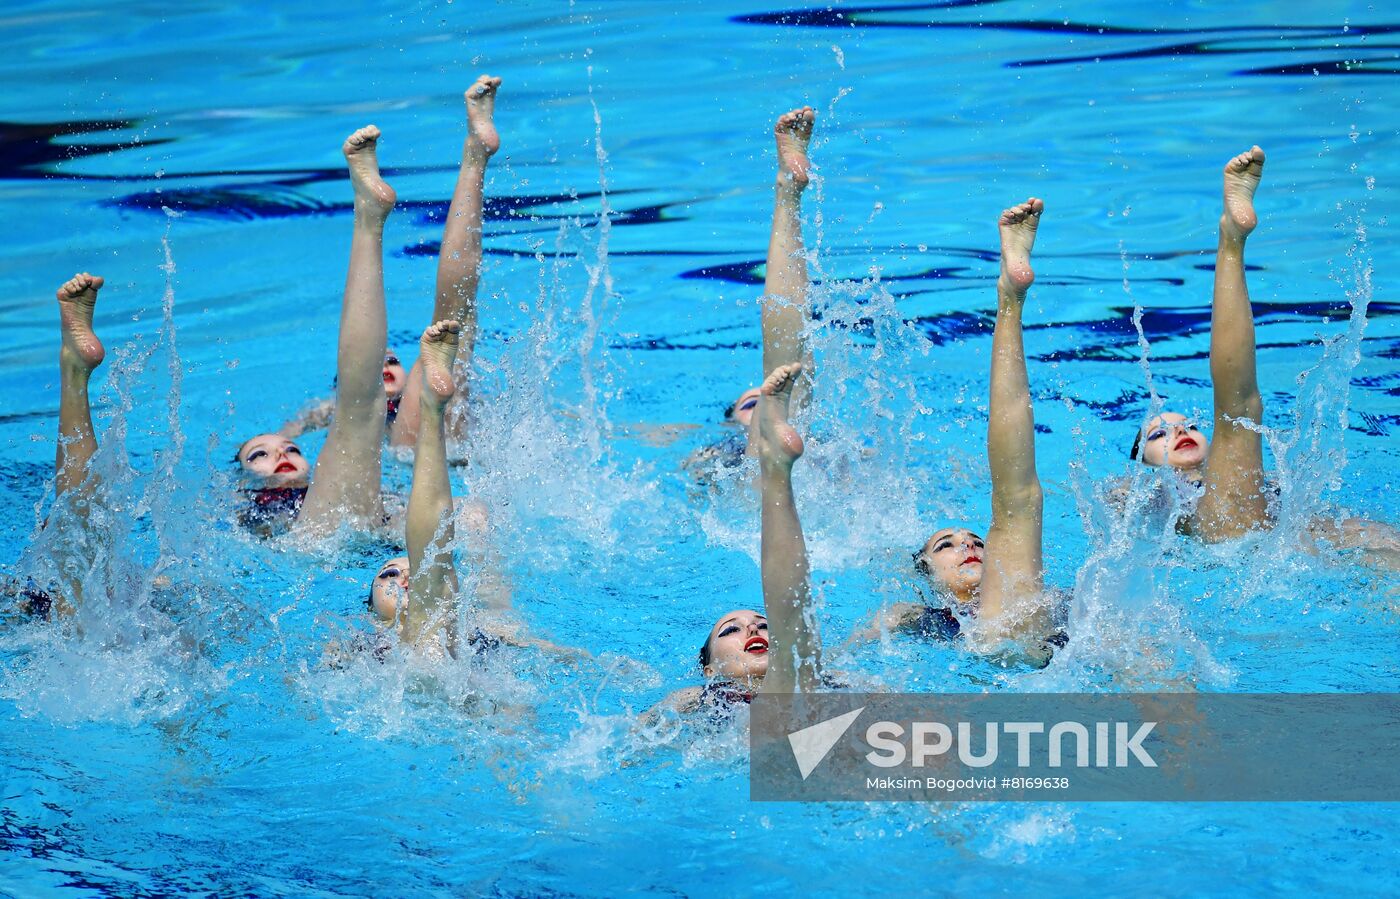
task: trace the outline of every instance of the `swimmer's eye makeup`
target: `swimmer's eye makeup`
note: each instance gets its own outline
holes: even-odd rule
[[[268,455],[268,450],[260,447],[251,452],[246,456],[244,461],[252,463],[261,457]],[[282,449],[289,454],[301,455],[300,449],[294,444],[289,443]]]
[[[946,537],[939,541],[934,547],[933,552],[938,552],[951,548],[955,545],[951,537]],[[973,537],[972,544],[979,549],[984,549],[985,545],[982,539]]]
[[[746,401],[739,407],[739,411],[745,411],[750,410],[756,407],[759,398],[754,397]]]
[[[732,623],[723,628],[715,638],[722,638],[731,634],[736,633],[740,630],[740,626],[736,623]],[[768,630],[768,624],[766,619],[760,619],[758,625],[758,629],[764,631]]]
[[[1149,431],[1146,437],[1147,442],[1152,442],[1165,437],[1167,433],[1167,427],[1163,426],[1159,426]],[[1179,427],[1185,431],[1190,431],[1199,430],[1195,421],[1184,421],[1176,425],[1170,427]]]
[[[375,577],[380,580],[389,580],[397,578],[402,574],[401,569],[396,566],[391,566],[380,571]]]

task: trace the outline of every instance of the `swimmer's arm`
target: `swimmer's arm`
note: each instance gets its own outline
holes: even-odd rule
[[[458,533],[466,536],[468,564],[479,573],[476,586],[476,598],[481,608],[492,613],[506,612],[512,608],[513,586],[507,575],[504,558],[491,538],[489,512],[484,503],[472,500],[457,500],[454,505],[455,527]]]
[[[1325,542],[1338,551],[1357,551],[1356,560],[1368,566],[1379,570],[1400,571],[1400,531],[1390,525],[1358,518],[1349,518],[1338,520],[1319,517],[1310,522],[1307,533],[1311,540],[1307,550],[1315,555],[1319,550],[1318,542]]]
[[[584,650],[572,647],[561,646],[550,641],[525,634],[522,628],[503,622],[493,622],[482,626],[483,631],[502,642],[515,647],[536,649],[554,656],[560,661],[571,662],[592,658],[591,654]]]
[[[294,439],[309,431],[323,430],[329,426],[334,410],[334,400],[327,399],[318,402],[299,413],[297,417],[286,423],[279,429],[278,433],[286,437]]]
[[[692,423],[670,423],[664,424],[638,423],[624,424],[613,426],[612,434],[617,437],[636,439],[648,446],[663,448],[673,445],[688,432],[699,429],[700,425]]]
[[[1005,644],[994,648],[978,649],[979,655],[1004,668],[1028,668],[1041,669],[1046,667],[1053,657],[1054,647],[1044,641],[1019,641]]]
[[[843,645],[841,650],[849,650],[857,644],[879,639],[882,634],[902,630],[911,626],[918,620],[923,608],[919,603],[896,603],[877,611],[868,625],[854,631]]]

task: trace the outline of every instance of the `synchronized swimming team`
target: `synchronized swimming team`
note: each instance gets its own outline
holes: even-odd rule
[[[360,647],[381,654],[394,639],[437,655],[482,650],[506,642],[567,651],[500,626],[458,633],[455,533],[460,526],[476,537],[484,532],[480,507],[452,500],[447,449],[452,403],[462,403],[477,331],[477,292],[482,256],[482,211],[486,167],[501,143],[493,119],[500,78],[482,75],[466,93],[467,135],[439,252],[434,308],[410,372],[387,349],[382,235],[397,195],[379,174],[376,127],[359,128],[343,144],[355,198],[350,260],[341,314],[334,400],[310,409],[275,433],[257,434],[238,446],[236,457],[244,483],[239,520],[254,533],[324,536],[344,526],[402,541],[408,553],[384,563],[370,585],[367,604],[380,636]],[[763,383],[743,393],[726,414],[743,432],[689,459],[735,466],[746,456],[756,457],[761,505],[761,581],[765,613],[743,608],[720,615],[701,644],[698,660],[703,685],[676,690],[652,711],[721,713],[761,691],[791,693],[833,685],[822,669],[821,641],[810,600],[807,553],[790,475],[804,444],[789,419],[812,400],[813,356],[806,337],[810,321],[807,266],[801,227],[801,198],[809,180],[808,147],[816,115],[805,106],[782,115],[775,125],[778,171],[761,309]],[[1045,204],[1033,197],[1002,212],[999,221],[1001,253],[989,388],[988,457],[993,514],[983,537],[962,526],[941,527],[914,555],[914,566],[934,596],[889,605],[848,639],[847,647],[890,633],[964,642],[970,650],[1041,666],[1066,642],[1063,595],[1043,583],[1043,492],[1035,465],[1033,410],[1022,338],[1022,313],[1034,276],[1030,257]],[[1167,411],[1143,423],[1130,451],[1134,461],[1175,471],[1170,496],[1158,497],[1174,528],[1208,542],[1226,541],[1271,525],[1276,487],[1263,473],[1261,396],[1257,385],[1252,311],[1245,283],[1244,244],[1258,222],[1253,203],[1266,157],[1257,145],[1227,162],[1215,273],[1210,354],[1214,402],[1213,443],[1183,415]],[[88,382],[105,355],[91,324],[103,278],[83,272],[58,289],[62,339],[56,487],[62,514],[82,517],[95,483],[87,468],[97,446],[88,399]],[[1353,518],[1339,523],[1318,519],[1309,533],[1339,546],[1400,559],[1400,536],[1389,527]],[[381,491],[384,443],[414,447],[412,485],[405,509],[398,509]],[[69,615],[83,599],[77,579],[23,596],[32,614]],[[292,438],[315,426],[329,429],[314,470]],[[1127,503],[1125,490],[1109,499]]]

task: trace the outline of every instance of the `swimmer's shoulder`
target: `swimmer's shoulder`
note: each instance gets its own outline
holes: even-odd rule
[[[705,687],[686,687],[672,692],[642,715],[638,723],[644,727],[653,725],[668,713],[679,715],[688,715],[700,709],[705,695]]]
[[[921,623],[930,607],[922,603],[916,602],[898,602],[890,605],[877,617],[877,626],[882,625],[887,631],[917,632]]]
[[[704,475],[710,468],[716,471],[742,465],[747,449],[747,431],[735,431],[714,442],[708,444],[693,451],[681,465],[699,476]]]
[[[961,623],[951,610],[942,606],[920,606],[904,628],[913,632],[923,639],[934,641],[951,641],[962,635]]]

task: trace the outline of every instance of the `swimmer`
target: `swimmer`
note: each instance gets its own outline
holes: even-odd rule
[[[59,437],[55,461],[56,491],[60,497],[79,488],[90,491],[88,465],[97,448],[89,401],[89,382],[92,373],[105,359],[105,349],[93,330],[93,320],[98,293],[104,284],[104,278],[80,272],[57,290],[61,327]]]
[[[289,439],[294,440],[306,433],[328,428],[332,419],[334,410],[334,398],[324,398],[314,402],[281,427],[277,433]],[[405,370],[397,354],[390,349],[385,355],[383,375],[386,404],[386,426],[392,430],[400,406],[406,378]]]
[[[803,332],[810,315],[808,296],[808,271],[801,227],[801,198],[810,180],[809,144],[815,120],[813,108],[804,106],[781,115],[774,126],[778,163],[772,223],[766,261],[764,294],[762,300],[763,372],[770,373],[780,366],[800,361],[809,375],[814,362]],[[684,467],[702,477],[713,467],[729,468],[738,465],[752,436],[753,417],[760,400],[760,389],[756,387],[745,390],[725,412],[725,422],[741,430],[714,444],[695,451],[684,463]],[[796,410],[804,410],[809,400],[809,384],[805,376],[793,388]]]
[[[381,451],[386,420],[382,371],[387,338],[383,274],[383,230],[397,196],[380,175],[377,157],[378,128],[371,124],[352,133],[343,145],[354,193],[354,216],[349,267],[342,305],[337,357],[337,386],[329,434],[314,471],[296,443],[281,434],[260,434],[242,443],[236,456],[253,489],[248,492],[253,501],[254,517],[256,524],[274,526],[277,520],[295,519],[296,530],[319,535],[333,531],[342,521],[366,530],[382,526],[384,515],[381,491]]]
[[[1267,524],[1267,501],[1263,471],[1261,426],[1263,407],[1257,381],[1253,316],[1245,280],[1243,255],[1246,240],[1258,223],[1252,199],[1261,179],[1265,155],[1258,145],[1228,161],[1224,170],[1224,210],[1220,219],[1212,306],[1210,362],[1214,401],[1214,453],[1199,430],[1174,427],[1170,446],[1160,428],[1153,429],[1147,447],[1158,464],[1174,461],[1174,466],[1197,473],[1202,492],[1189,527],[1207,542],[1219,542],[1243,535]]]
[[[83,271],[64,283],[57,291],[60,318],[61,344],[59,356],[60,378],[59,426],[55,463],[55,487],[58,500],[65,501],[63,511],[54,514],[72,514],[85,521],[90,504],[83,501],[92,495],[96,486],[90,470],[90,462],[98,447],[91,415],[89,384],[92,374],[104,361],[105,349],[92,327],[97,296],[104,284],[104,278]],[[73,614],[81,600],[81,585],[77,578],[70,578],[66,589],[44,590],[30,586],[21,592],[23,611],[43,618],[53,614],[65,616]],[[81,553],[83,547],[64,541],[56,551],[63,553]],[[92,563],[69,565],[58,559],[58,570],[84,570]]]
[[[790,362],[773,370],[761,387],[752,439],[761,471],[761,581],[766,615],[753,610],[735,610],[720,617],[701,646],[698,662],[707,684],[676,691],[646,713],[642,722],[653,722],[667,710],[682,714],[701,712],[724,718],[735,704],[749,702],[757,692],[781,693],[812,692],[822,684],[819,636],[812,622],[806,546],[792,491],[791,469],[803,451],[803,441],[789,421],[792,396],[802,371],[802,362]]]
[[[468,126],[458,177],[449,206],[438,257],[433,320],[453,319],[463,324],[458,372],[469,369],[477,331],[476,298],[481,270],[484,179],[488,161],[499,150],[500,138],[494,123],[494,103],[502,78],[483,75],[464,93]],[[418,424],[415,394],[421,380],[414,369],[406,375],[398,356],[390,351],[385,357],[383,375],[387,406],[387,436],[392,446],[414,446]],[[327,427],[331,417],[333,402],[322,400],[279,429],[281,434],[294,438],[307,431]],[[459,429],[466,416],[449,414],[449,431],[456,440],[466,436]],[[465,396],[465,383],[458,382],[459,393]],[[405,410],[400,420],[399,409]]]
[[[1223,212],[1220,219],[1212,307],[1210,361],[1214,405],[1213,442],[1185,415],[1167,411],[1145,422],[1137,434],[1129,456],[1147,465],[1174,470],[1184,488],[1187,512],[1178,522],[1178,529],[1212,543],[1233,539],[1254,530],[1272,526],[1268,502],[1277,489],[1264,475],[1262,437],[1259,430],[1263,409],[1256,373],[1254,322],[1245,277],[1244,246],[1258,221],[1253,199],[1261,180],[1266,154],[1256,145],[1228,161],[1223,172]],[[1370,550],[1374,560],[1388,554],[1391,560],[1400,558],[1400,533],[1388,526],[1355,518],[1337,522],[1319,519],[1310,524],[1310,534],[1340,547]]]
[[[898,603],[877,615],[871,624],[852,635],[847,645],[875,638],[887,630],[919,634],[932,639],[950,639],[962,633],[959,617],[978,621],[977,645],[1001,657],[1045,664],[1055,645],[1063,645],[1065,636],[1054,628],[1044,594],[1042,548],[1043,492],[1035,467],[1034,424],[1022,338],[1022,307],[1035,276],[1029,259],[1044,206],[1040,199],[1032,198],[1003,212],[999,220],[1001,251],[997,316],[993,338],[987,452],[992,486],[992,522],[985,539],[967,529],[950,527],[937,531],[915,555],[915,566],[945,604]]]
[[[366,530],[382,529],[387,523],[381,489],[382,445],[387,434],[395,445],[411,445],[416,439],[419,417],[417,397],[422,381],[416,364],[405,380],[392,430],[387,427],[385,367],[387,334],[383,274],[383,227],[397,197],[380,175],[376,152],[380,130],[371,125],[354,132],[343,146],[355,195],[351,257],[341,316],[335,396],[326,443],[313,471],[294,441],[282,434],[260,434],[243,443],[236,457],[250,485],[251,506],[239,516],[246,525],[269,534],[294,521],[298,532],[327,533],[344,523]],[[463,352],[469,359],[475,341],[476,319],[475,298],[481,259],[481,192],[486,162],[500,146],[493,120],[494,98],[502,79],[483,75],[465,94],[468,130],[458,182],[449,209],[439,261],[434,320],[460,321]]]
[[[391,589],[389,579],[377,577],[371,590],[370,608],[384,621],[397,621],[400,638],[411,645],[433,640],[453,656],[456,652],[455,614],[451,611],[459,586],[451,548],[455,532],[446,451],[444,413],[456,390],[452,369],[461,339],[462,324],[453,320],[441,320],[424,331],[420,341],[420,355],[415,370],[421,382],[415,396],[422,439],[415,452],[412,483],[406,519],[407,558],[402,568],[402,580],[393,581],[394,588],[406,585],[406,590]]]
[[[500,148],[500,138],[494,122],[494,103],[502,78],[483,74],[464,94],[469,131],[464,143],[458,177],[450,202],[439,252],[432,321],[451,320],[462,323],[456,371],[465,373],[470,367],[476,341],[478,313],[476,300],[482,265],[483,203],[485,172],[490,159]],[[424,381],[411,370],[403,391],[401,409],[390,431],[390,443],[395,446],[410,446],[415,444],[419,427],[419,407],[415,395]],[[465,403],[467,384],[458,382],[459,403]],[[449,416],[449,423],[466,421],[464,415]],[[466,435],[454,432],[453,436],[459,440]]]
[[[401,640],[413,645],[440,647],[454,657],[462,646],[481,653],[502,643],[540,648],[567,658],[586,654],[522,635],[496,622],[459,639],[456,630],[455,602],[459,586],[452,548],[459,516],[454,510],[447,463],[445,412],[457,389],[453,376],[453,364],[461,343],[462,324],[448,319],[429,327],[421,337],[419,363],[414,370],[422,380],[415,393],[419,406],[420,440],[414,459],[413,477],[406,518],[407,556],[387,560],[373,579],[367,603],[370,611],[381,624],[396,626]],[[468,526],[480,525],[468,518]]]

